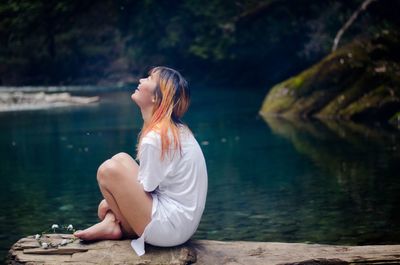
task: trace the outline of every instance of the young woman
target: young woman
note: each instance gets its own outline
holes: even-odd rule
[[[74,235],[83,240],[120,239],[124,237],[139,237],[130,243],[138,255],[144,255],[144,242],[158,246],[173,246],[181,244],[188,240],[195,232],[199,224],[205,205],[207,189],[207,172],[204,157],[200,147],[190,130],[181,120],[189,105],[190,95],[186,81],[177,71],[166,67],[156,67],[149,71],[149,77],[140,80],[140,84],[132,95],[132,99],[140,108],[144,122],[137,145],[137,152],[140,165],[138,165],[132,157],[125,153],[120,153],[107,160],[98,168],[97,179],[101,192],[104,198],[100,203],[98,209],[98,216],[102,221],[82,231],[77,231]]]

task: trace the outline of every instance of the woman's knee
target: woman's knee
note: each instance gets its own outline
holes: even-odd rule
[[[117,161],[112,159],[108,159],[99,166],[97,173],[97,180],[100,185],[104,185],[109,179],[117,175],[120,170],[122,165]]]
[[[113,156],[111,159],[119,162],[123,165],[125,166],[128,171],[133,172],[137,171],[137,170],[139,166],[135,160],[128,154],[123,152],[122,152]]]
[[[121,152],[117,154],[112,157],[111,159],[119,161],[132,161],[133,159],[130,155],[124,152]]]

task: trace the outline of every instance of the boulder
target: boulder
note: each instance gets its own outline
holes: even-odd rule
[[[400,110],[400,53],[398,48],[400,44],[400,32],[383,31],[372,38],[360,37],[325,57],[319,62],[295,76],[288,79],[272,87],[265,98],[259,113],[264,116],[303,117],[317,117],[321,119],[369,120],[391,121],[398,124],[398,114]]]

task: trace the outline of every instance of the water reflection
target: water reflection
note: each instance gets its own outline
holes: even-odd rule
[[[290,141],[298,152],[311,159],[326,177],[333,178],[340,191],[348,196],[352,211],[350,218],[354,218],[353,225],[356,221],[364,224],[358,227],[362,233],[357,241],[361,243],[378,241],[387,242],[399,240],[400,232],[395,228],[400,222],[400,217],[398,205],[400,204],[400,180],[397,175],[400,170],[400,134],[395,128],[388,126],[359,124],[359,123],[330,120],[315,120],[311,121],[281,118],[266,116],[264,119],[274,134],[278,135]],[[338,197],[330,197],[329,200],[336,200]],[[392,234],[387,226],[394,229]],[[350,205],[343,205],[344,209]]]

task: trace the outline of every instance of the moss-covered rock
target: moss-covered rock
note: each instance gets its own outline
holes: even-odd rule
[[[385,30],[371,39],[359,38],[326,57],[316,64],[297,75],[274,86],[264,100],[260,113],[264,115],[299,116],[305,117],[310,116],[315,116],[319,118],[334,118],[358,120],[376,119],[387,121],[400,111],[400,50],[400,33]]]
[[[389,121],[391,123],[398,127],[400,130],[400,112],[398,112],[392,116]]]

